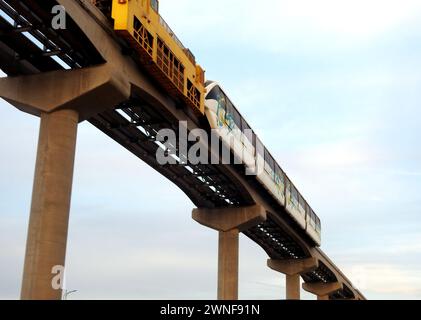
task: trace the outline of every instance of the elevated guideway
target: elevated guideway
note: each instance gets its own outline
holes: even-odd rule
[[[0,0],[0,67],[9,77],[0,79],[0,96],[21,110],[41,117],[41,131],[53,130],[42,123],[55,123],[54,114],[69,110],[76,112],[78,121],[87,121],[145,162],[178,186],[192,201],[198,209],[192,214],[196,221],[220,231],[220,266],[227,266],[219,271],[219,298],[236,298],[238,283],[238,273],[230,271],[230,263],[238,265],[238,236],[233,230],[242,232],[266,251],[269,257],[268,267],[287,275],[287,298],[299,298],[298,286],[300,276],[305,281],[303,288],[323,299],[365,299],[333,262],[318,248],[313,246],[309,238],[292,223],[284,207],[278,204],[256,181],[254,177],[246,176],[244,167],[240,165],[158,165],[155,155],[159,146],[156,142],[157,132],[161,129],[173,128],[177,133],[179,121],[186,121],[188,132],[199,127],[205,128],[197,115],[173,99],[138,63],[138,58],[114,32],[108,15],[108,1],[96,1],[97,7],[91,1],[73,0],[50,0],[36,1]],[[54,30],[51,26],[51,7],[60,4],[66,9],[66,29]],[[24,275],[22,298],[40,298],[29,290],[25,291],[25,281],[38,284],[47,297],[55,297],[48,288],[31,278]],[[229,216],[234,217],[239,217],[228,229],[221,227]],[[64,265],[65,242],[58,250],[62,253],[56,260]],[[258,212],[250,221],[242,221],[244,216]],[[57,232],[67,233],[67,224],[65,223]],[[221,216],[221,220],[214,223],[215,216]],[[69,138],[73,135],[73,129],[69,127]],[[237,260],[232,260],[229,253],[237,256]],[[69,164],[66,170],[72,170],[73,163]],[[61,119],[68,119],[68,115],[61,115]],[[70,193],[65,200],[70,201]],[[229,279],[228,285],[224,279]]]

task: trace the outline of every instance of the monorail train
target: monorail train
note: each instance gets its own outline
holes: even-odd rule
[[[283,171],[232,103],[221,87],[217,82],[207,81],[205,84],[207,93],[205,97],[205,113],[211,129],[215,129],[223,143],[232,150],[235,156],[241,160],[248,169],[255,170],[257,180],[281,205],[285,207],[287,212],[293,219],[310,237],[314,241],[316,245],[320,246],[321,242],[321,224],[320,220]],[[261,171],[257,166],[262,165]]]

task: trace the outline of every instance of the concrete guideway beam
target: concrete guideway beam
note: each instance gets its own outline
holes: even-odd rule
[[[238,281],[239,259],[239,233],[259,224],[266,220],[266,210],[260,205],[246,207],[235,208],[199,209],[194,209],[192,215],[193,219],[199,223],[205,226],[213,229],[219,231],[218,254],[218,293],[217,295],[219,300],[238,300]]]
[[[306,273],[310,272],[318,268],[319,264],[317,258],[307,258],[305,259],[296,259],[280,260],[268,259],[267,262],[268,267],[274,270],[286,275],[286,300],[299,300],[301,295],[300,294],[300,275]]]
[[[134,96],[138,92],[163,105],[175,115],[181,113],[176,107],[176,103],[149,80],[147,75],[142,73],[130,56],[123,55],[120,47],[107,23],[106,18],[94,7],[88,2],[79,2],[71,0],[57,0],[60,4],[64,5],[68,14],[83,31],[107,63],[103,65],[81,69],[56,71],[36,75],[4,78],[0,80],[0,95],[20,109],[24,111],[41,117],[41,127],[43,127],[43,119],[60,111],[72,111],[77,113],[79,122],[87,119],[92,115],[113,107],[122,101],[127,100],[131,92]],[[260,219],[255,216],[256,220],[237,224],[225,221],[221,224],[210,224],[220,232],[220,253],[232,252],[227,256],[226,265],[230,266],[229,258],[234,257],[237,262],[237,272],[237,283],[238,281],[238,234],[241,230],[245,230]],[[308,248],[294,231],[286,225],[287,230],[295,235],[294,240],[302,246]],[[320,259],[325,264],[336,274],[341,273],[332,263],[326,263],[327,257]],[[55,225],[58,229],[57,234],[67,233],[67,224]],[[35,188],[41,180],[36,173],[34,185],[33,206],[35,195],[40,193]],[[54,184],[49,182],[57,178],[46,178],[46,191]],[[297,275],[290,275],[291,283],[297,283]],[[343,276],[338,280],[348,285],[349,281]],[[45,155],[54,159],[58,156],[53,153]],[[56,117],[52,117],[53,122],[58,121]],[[69,182],[69,176],[62,180]],[[41,135],[38,150],[41,148]],[[33,218],[38,222],[44,219]],[[71,146],[67,145],[66,149],[71,150]],[[266,206],[267,210],[271,211],[270,206]],[[31,219],[34,214],[31,208]],[[33,225],[30,221],[30,232]],[[227,292],[220,295],[228,296]],[[63,212],[56,214],[63,216]],[[31,298],[35,296],[25,295]],[[63,252],[62,248],[57,250]]]
[[[310,255],[317,258],[318,259],[320,263],[322,263],[333,273],[335,277],[337,282],[341,282],[342,283],[353,293],[354,297],[354,299],[359,300],[367,300],[364,296],[359,290],[354,287],[352,283],[339,269],[331,260],[327,255],[320,250],[320,248],[315,248],[310,251]]]
[[[330,283],[303,283],[302,288],[306,291],[314,294],[318,296],[318,300],[329,300],[329,295],[333,293],[343,289],[343,283],[339,282],[334,282]]]

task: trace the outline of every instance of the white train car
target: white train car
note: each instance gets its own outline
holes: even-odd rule
[[[234,156],[241,160],[244,165],[250,170],[257,169],[256,179],[281,205],[285,207],[287,212],[296,222],[307,233],[318,247],[321,243],[321,225],[320,220],[307,203],[254,132],[232,103],[221,87],[217,82],[207,81],[205,85],[207,93],[205,99],[205,114],[211,128],[214,129],[224,145],[232,150]]]

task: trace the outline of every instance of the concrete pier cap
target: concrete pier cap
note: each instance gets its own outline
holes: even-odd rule
[[[280,260],[268,259],[267,262],[268,267],[278,272],[282,273],[286,275],[286,300],[299,300],[301,296],[300,293],[300,275],[306,273],[310,272],[318,268],[319,264],[318,259],[311,257],[310,258],[298,259],[290,259]]]
[[[343,283],[341,282],[334,282],[326,283],[322,282],[319,282],[315,283],[303,283],[302,288],[306,291],[314,294],[318,296],[318,300],[329,300],[329,295],[343,289],[344,287]]]
[[[229,207],[209,209],[201,208],[194,209],[192,213],[192,218],[199,223],[214,230],[226,232],[237,228],[240,232],[246,230],[263,222],[266,220],[266,211],[263,206],[257,205],[252,206],[240,207]]]
[[[315,270],[319,267],[319,263],[317,258],[309,257],[311,258],[297,259],[291,259],[281,260],[267,259],[267,266],[273,270],[288,275],[304,274]]]
[[[107,62],[101,65],[82,69],[60,70],[31,75],[1,78],[0,81],[0,97],[4,99],[15,107],[24,112],[35,115],[40,117],[44,113],[51,113],[58,110],[64,109],[77,111],[79,115],[78,120],[81,122],[102,111],[114,107],[119,103],[128,99],[131,93],[131,87],[130,83],[122,79],[120,74],[114,71]]]

